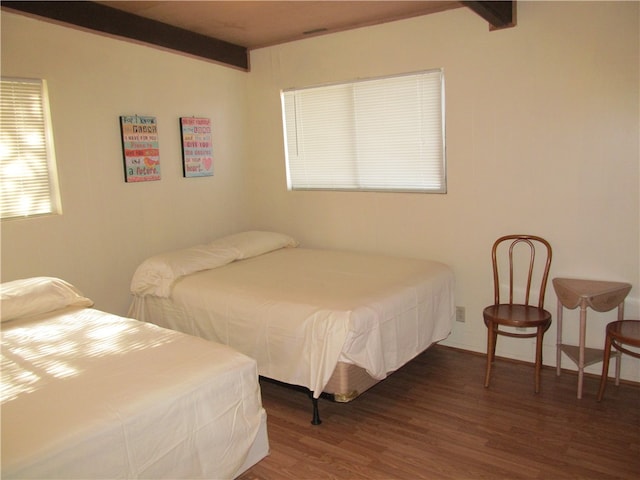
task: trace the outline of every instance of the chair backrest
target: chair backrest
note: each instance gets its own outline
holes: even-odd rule
[[[508,286],[509,304],[519,303],[531,306],[531,294],[537,294],[537,306],[543,309],[546,288],[552,256],[552,249],[549,243],[543,238],[532,235],[508,235],[499,238],[495,241],[492,250],[493,275],[494,279],[494,304],[500,304],[501,277],[508,277]],[[514,301],[514,289],[519,289],[517,297],[524,301]],[[538,284],[539,290],[532,286]],[[499,273],[505,271],[504,276]],[[508,288],[504,287],[505,293]]]

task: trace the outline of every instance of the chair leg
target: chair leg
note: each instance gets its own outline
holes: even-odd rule
[[[612,339],[610,335],[606,335],[605,345],[604,349],[603,358],[603,366],[599,390],[597,400],[599,402],[602,400],[606,386],[608,374],[611,353]]]
[[[536,347],[535,370],[535,393],[539,393],[540,387],[540,379],[542,364],[542,352],[543,342],[544,328],[539,326],[537,330],[536,343]]]
[[[493,335],[493,341],[492,358],[492,362],[495,362],[495,352],[497,343],[498,331],[499,326],[496,324],[494,324]]]
[[[488,329],[487,338],[487,365],[486,369],[485,382],[484,386],[488,387],[490,382],[491,368],[494,360],[495,354],[495,346],[497,337],[497,333],[495,333],[495,327],[493,322],[488,322],[487,325]]]

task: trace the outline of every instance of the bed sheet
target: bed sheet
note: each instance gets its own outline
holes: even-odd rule
[[[247,455],[256,442],[268,450],[266,432],[255,361],[229,347],[90,308],[68,307],[59,311],[2,323],[2,478],[231,478],[245,468]]]
[[[434,343],[448,337],[454,317],[454,274],[448,265],[433,261],[319,249],[294,248],[280,250],[183,277],[175,282],[169,299],[147,296],[135,298],[130,311],[131,316],[163,326],[227,344],[257,360],[260,375],[291,384],[305,386],[319,396],[332,374],[338,361],[352,363],[363,368],[374,378],[383,379]]]

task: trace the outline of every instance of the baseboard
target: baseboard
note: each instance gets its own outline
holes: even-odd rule
[[[463,348],[446,345],[437,344],[431,348],[447,349],[477,356],[486,357],[486,353],[463,349]],[[500,361],[533,366],[535,363],[508,357],[504,357],[496,355],[495,359]],[[640,386],[640,382],[621,378],[619,383],[638,387]],[[578,371],[576,370],[561,368],[561,373],[578,376]],[[586,372],[584,372],[584,377],[591,378],[600,379],[602,375]],[[546,370],[556,370],[556,367],[552,365],[543,365],[542,368]],[[614,380],[614,376],[607,379]]]

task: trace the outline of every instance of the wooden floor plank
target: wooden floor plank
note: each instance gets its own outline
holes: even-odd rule
[[[583,398],[576,399],[577,375],[571,372],[556,376],[555,369],[543,368],[541,393],[533,394],[533,366],[497,359],[490,388],[483,388],[485,356],[436,345],[352,402],[343,405],[320,399],[321,425],[311,426],[311,402],[305,394],[268,382],[261,382],[264,406],[267,412],[271,454],[242,475],[238,480],[323,479],[552,479],[575,478],[600,480],[640,478],[640,387],[636,384],[609,385],[602,403],[596,403],[599,378],[585,376]]]

